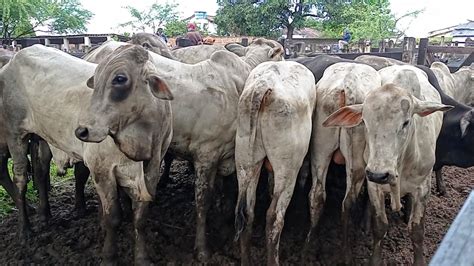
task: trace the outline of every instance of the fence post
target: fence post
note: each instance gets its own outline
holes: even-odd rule
[[[387,41],[383,40],[379,42],[379,52],[385,52],[386,48],[386,42]]]
[[[427,48],[428,44],[428,38],[421,38],[420,41],[418,51],[417,65],[424,65],[426,61]]]
[[[364,53],[365,47],[365,39],[360,39],[358,43],[359,54],[360,53]]]
[[[444,46],[445,44],[445,36],[441,36],[441,39],[440,46]]]
[[[413,37],[405,37],[403,43],[402,61],[411,64],[413,64],[416,45],[416,39]]]

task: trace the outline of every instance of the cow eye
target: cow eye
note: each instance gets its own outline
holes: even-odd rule
[[[121,85],[125,84],[128,80],[128,78],[124,75],[118,74],[120,75],[115,76],[113,80],[112,81],[112,85]]]
[[[409,122],[409,120],[407,120],[403,123],[402,128],[403,129],[404,129],[408,126]]]

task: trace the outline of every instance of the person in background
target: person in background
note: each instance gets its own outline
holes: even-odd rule
[[[196,24],[192,23],[188,23],[187,25],[187,29],[188,31],[186,35],[186,38],[190,40],[193,46],[194,45],[198,45],[203,43],[203,39],[201,35],[197,30],[196,32]]]
[[[351,39],[351,34],[347,28],[345,28],[343,33],[342,40],[339,40],[338,45],[339,51],[341,52],[344,48],[345,45],[349,45],[348,44]]]
[[[164,42],[166,45],[168,42],[168,40],[166,36],[163,31],[163,28],[158,28],[158,29],[156,33],[157,36],[161,38]]]

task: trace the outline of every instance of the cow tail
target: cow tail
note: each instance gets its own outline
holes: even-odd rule
[[[255,140],[256,139],[258,122],[259,112],[262,111],[266,101],[267,97],[271,94],[272,90],[272,89],[266,87],[262,87],[258,89],[257,89],[253,92],[251,100],[250,115],[250,133],[249,146],[252,150],[253,149]]]
[[[243,191],[239,191],[239,195],[235,216],[235,229],[236,233],[235,236],[234,241],[238,241],[240,235],[244,230],[247,222],[246,211],[247,207],[246,196],[246,189]]]

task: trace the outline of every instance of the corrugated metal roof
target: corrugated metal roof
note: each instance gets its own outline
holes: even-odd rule
[[[455,37],[473,37],[474,35],[474,21],[470,20],[470,21],[464,24],[459,24],[461,25],[456,26],[452,33],[452,36]]]

